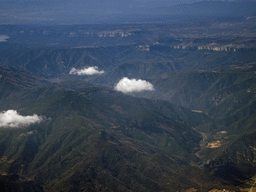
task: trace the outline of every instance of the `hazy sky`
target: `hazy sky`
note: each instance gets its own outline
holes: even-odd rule
[[[167,8],[179,4],[187,4],[195,2],[199,2],[201,0],[128,0],[59,0],[0,0],[0,24],[16,24],[39,23],[47,23],[51,22],[54,23],[92,23],[96,21],[106,21],[110,19],[114,20],[119,17],[123,17],[134,15],[155,15],[164,13],[162,8]],[[167,12],[163,14],[168,14],[171,12]]]

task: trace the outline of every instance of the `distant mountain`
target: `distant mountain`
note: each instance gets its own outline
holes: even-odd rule
[[[179,15],[181,20],[182,15],[199,16],[242,16],[255,13],[255,1],[249,1],[197,1],[192,0],[174,1],[157,1],[153,0],[147,1],[138,0],[128,1],[118,1],[110,0],[106,2],[103,2],[99,0],[95,1],[78,1],[74,2],[54,0],[56,1],[47,2],[40,0],[26,1],[17,0],[13,1],[0,1],[2,15],[0,17],[0,23],[3,24],[84,24],[107,23],[135,23],[149,21],[153,22],[158,21],[164,22],[167,18],[169,20],[168,16]]]
[[[82,48],[51,48],[29,49],[25,49],[13,51],[1,51],[0,54],[2,56],[0,60],[0,65],[10,65],[25,69],[29,71],[47,78],[60,77],[70,78],[69,72],[72,68],[81,69],[90,66],[96,66],[101,70],[108,71],[107,76],[111,76],[113,80],[109,79],[107,81],[117,83],[122,76],[131,73],[132,77],[136,77],[150,75],[157,72],[162,72],[171,70],[182,67],[168,62],[174,59],[172,55],[167,55],[164,57],[160,54],[143,51],[138,51],[137,45],[128,45],[124,46],[102,47]],[[153,61],[159,62],[157,64]],[[146,63],[149,62],[151,66]],[[121,69],[122,73],[119,73]],[[83,76],[87,78],[89,76]],[[142,68],[138,71],[136,70]]]
[[[254,14],[256,9],[256,2],[250,1],[199,1],[201,2],[197,2],[189,4],[185,4],[175,5],[168,8],[166,7],[161,9],[173,15],[179,14],[177,15],[205,16],[212,16],[216,17],[225,16],[246,16]]]
[[[93,25],[51,25],[1,25],[0,28],[1,32],[0,37],[1,39],[2,33],[4,38],[9,37],[4,41],[0,42],[2,48],[3,46],[5,51],[6,49],[23,48],[54,47],[72,46],[77,47],[86,47],[105,46],[122,45],[126,45],[133,44],[137,42],[145,43],[146,44],[154,40],[154,38],[151,31],[146,29],[142,26],[122,24],[118,25],[111,24]]]
[[[42,77],[49,78],[61,77],[65,79],[75,77],[68,74],[72,68],[80,69],[91,66],[96,66],[100,69],[107,72],[99,76],[81,76],[80,78],[88,79],[95,83],[102,84],[112,87],[123,77],[126,76],[130,78],[142,78],[151,79],[159,75],[164,72],[170,72],[204,70],[212,70],[214,71],[225,70],[234,64],[237,68],[241,65],[247,65],[255,60],[255,50],[240,50],[236,52],[232,51],[219,51],[199,50],[195,49],[187,50],[170,48],[164,49],[168,46],[163,46],[159,49],[151,48],[156,46],[150,46],[145,50],[136,45],[126,45],[122,46],[97,47],[79,48],[43,48],[31,49],[5,50],[0,51],[0,65],[7,65],[24,69]]]
[[[113,0],[109,0],[105,2],[99,0],[91,1],[84,1],[78,0],[74,2],[71,2],[67,0],[62,1],[58,0],[51,1],[33,0],[25,1],[27,0],[16,0],[8,1],[2,0],[4,1],[0,1],[1,8],[1,12],[5,14],[0,17],[0,23],[9,24],[50,24],[69,24],[80,23],[87,24],[107,22],[109,23],[116,22],[122,16],[150,14],[150,10],[149,9],[154,7],[160,3],[162,5],[171,5],[174,4],[167,1],[158,2],[156,1],[142,1],[138,0],[126,1],[122,0],[118,1]]]

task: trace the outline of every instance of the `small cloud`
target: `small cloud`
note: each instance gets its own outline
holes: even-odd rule
[[[31,125],[29,124],[40,123],[43,119],[43,117],[41,117],[35,114],[32,116],[23,116],[19,114],[18,114],[16,110],[7,110],[9,111],[4,111],[0,113],[0,127],[13,128],[25,126]]]
[[[138,79],[139,80],[133,79],[129,79],[126,77],[124,77],[124,78],[120,80],[116,86],[114,88],[115,90],[120,91],[124,93],[129,93],[134,92],[147,91],[145,90],[152,91],[154,90],[154,88],[152,84],[144,80]]]
[[[103,69],[102,71],[99,71],[97,66],[93,66],[95,67],[90,67],[78,70],[74,68],[71,69],[69,73],[69,74],[84,75],[93,75],[98,74],[102,74],[104,73]]]
[[[4,42],[7,41],[8,37],[9,39],[10,37],[6,35],[0,35],[0,42]]]

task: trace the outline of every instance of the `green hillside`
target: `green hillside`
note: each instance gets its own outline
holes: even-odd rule
[[[215,52],[207,50],[188,50],[178,49],[141,51],[134,45],[123,46],[84,48],[45,48],[10,51],[0,51],[0,112],[15,110],[23,116],[36,114],[42,118],[41,122],[16,128],[0,127],[0,186],[18,191],[25,189],[33,191],[176,191],[196,190],[202,192],[214,189],[226,189],[238,191],[238,186],[254,175],[256,170],[255,159],[255,105],[255,59],[254,52]],[[124,94],[113,90],[114,85],[123,77],[145,79],[154,85],[155,91]],[[69,75],[69,71],[74,67],[80,69],[86,66],[97,66],[106,73],[93,76],[83,76]]]
[[[50,86],[39,88],[31,89],[22,93],[23,97],[18,96],[13,98],[13,106],[23,115],[34,113],[45,116],[46,120],[39,124],[35,124],[25,128],[10,129],[6,128],[2,130],[1,139],[1,152],[2,160],[1,169],[5,174],[18,173],[24,176],[26,180],[32,180],[45,186],[45,190],[63,189],[64,191],[75,190],[87,190],[91,191],[106,190],[114,191],[118,188],[125,191],[144,191],[148,190],[157,191],[165,190],[174,191],[191,186],[197,186],[196,182],[191,179],[195,172],[203,174],[200,168],[190,166],[201,162],[193,153],[198,149],[201,136],[177,116],[176,109],[169,104],[168,110],[176,114],[173,119],[166,108],[166,113],[169,117],[160,112],[152,101],[133,98],[110,90],[99,88],[88,88],[75,91],[60,90]],[[197,180],[202,182],[200,175]],[[158,105],[162,105],[159,100]],[[1,111],[6,109],[2,107]]]

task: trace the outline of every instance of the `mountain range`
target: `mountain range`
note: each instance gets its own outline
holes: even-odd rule
[[[253,65],[250,60],[244,64],[236,66],[226,64],[220,71],[214,71],[220,67],[209,64],[204,66],[204,71],[198,71],[200,65],[192,66],[186,63],[186,58],[195,52],[184,54],[182,50],[174,52],[180,61],[184,60],[184,66],[175,67],[172,51],[166,56],[159,57],[161,52],[138,52],[135,46],[123,46],[123,47],[59,49],[49,49],[23,50],[1,55],[2,62],[1,73],[1,111],[16,110],[23,116],[35,114],[43,117],[44,121],[22,128],[1,128],[1,165],[2,175],[18,174],[20,178],[17,185],[23,185],[28,181],[33,181],[31,189],[41,190],[40,184],[47,191],[57,190],[72,191],[80,190],[99,191],[105,190],[114,192],[117,188],[121,191],[174,191],[191,188],[203,191],[213,188],[228,188],[242,184],[244,180],[255,173],[254,131],[255,119],[255,74]],[[154,84],[156,90],[152,92],[125,94],[113,90],[114,83],[119,81],[122,76],[146,79]],[[71,75],[68,73],[72,67],[80,68],[84,65],[96,65],[106,73],[92,77]],[[228,170],[232,170],[228,176],[222,174]],[[5,63],[16,63],[6,67]],[[128,59],[131,54],[133,59]],[[214,58],[218,60],[217,54]]]
[[[182,20],[168,24],[156,23],[97,25],[1,25],[0,46],[0,187],[1,191],[29,192],[58,191],[74,192],[79,191],[158,191],[183,192],[246,191],[255,190],[254,186],[256,170],[256,129],[256,78],[255,19],[252,13],[248,16],[215,17],[208,22],[200,21],[189,22]],[[180,11],[197,9],[197,6],[241,4],[239,2],[196,2],[185,6],[173,5]],[[32,7],[39,1],[27,1]],[[254,4],[246,0],[245,4]]]
[[[118,1],[112,0],[105,2],[99,0],[95,1],[74,1],[76,2],[53,0],[55,1],[29,0],[20,0],[8,1],[2,0],[0,2],[1,8],[0,23],[5,24],[82,24],[109,23],[135,23],[147,22],[153,18],[158,22],[165,22],[165,20],[172,20],[175,15],[179,17],[179,19],[188,18],[183,16],[195,17],[199,20],[201,16],[205,17],[236,16],[247,16],[255,13],[255,8],[256,4],[255,1],[244,0],[232,1],[196,1],[190,0],[176,1],[165,1],[167,0],[160,1],[150,0],[144,1],[140,0],[126,1],[122,0]]]

